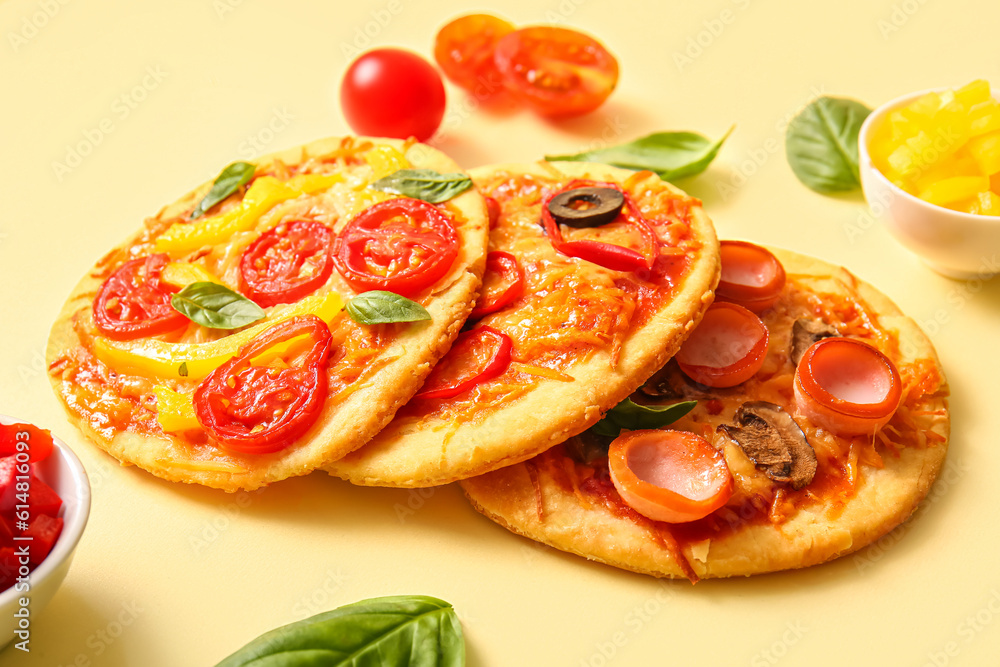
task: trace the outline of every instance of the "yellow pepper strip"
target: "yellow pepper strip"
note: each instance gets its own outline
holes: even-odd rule
[[[393,147],[385,145],[380,145],[366,152],[363,157],[373,169],[374,179],[380,179],[402,169],[406,169],[411,167],[410,163],[400,151]]]
[[[154,339],[127,341],[118,341],[96,335],[93,340],[94,353],[100,361],[119,371],[156,379],[202,379],[238,353],[239,349],[265,330],[282,321],[298,315],[314,314],[328,323],[342,310],[344,303],[337,293],[329,293],[325,295],[312,295],[298,302],[273,311],[264,322],[216,341],[200,343],[173,343]]]
[[[200,424],[197,419],[192,400],[192,394],[176,392],[164,385],[156,385],[153,390],[157,400],[157,419],[164,432],[177,433],[201,428]]]
[[[308,174],[294,177],[285,182],[270,176],[264,176],[255,180],[247,190],[241,203],[225,213],[194,222],[175,223],[156,240],[156,250],[178,256],[194,251],[204,246],[224,242],[235,233],[252,229],[262,215],[279,203],[306,194],[311,194],[322,191],[343,180],[341,174],[319,175]]]
[[[185,262],[170,262],[166,264],[161,275],[162,280],[167,283],[176,287],[183,288],[190,284],[197,282],[203,282],[222,283],[218,278],[199,265]]]

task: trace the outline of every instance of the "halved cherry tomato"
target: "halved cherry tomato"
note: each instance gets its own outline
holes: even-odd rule
[[[332,271],[332,261],[330,253],[331,229],[316,220],[295,220],[282,223],[262,234],[243,253],[240,264],[241,282],[245,295],[263,307],[295,302],[313,292],[325,283]]]
[[[452,82],[480,97],[487,97],[503,89],[503,84],[494,61],[495,46],[499,39],[514,31],[514,24],[489,14],[471,14],[456,18],[440,29],[435,38],[434,55],[437,64]]]
[[[901,382],[895,365],[877,348],[858,339],[839,337],[820,339],[805,351],[796,370],[794,388],[797,408],[816,425],[839,435],[872,434],[892,418],[901,400]]]
[[[395,198],[378,203],[366,209],[349,221],[334,242],[334,263],[339,273],[359,292],[374,289],[388,290],[407,297],[432,285],[447,273],[458,254],[458,235],[448,216],[439,208],[420,200],[405,198]]]
[[[599,41],[577,31],[561,27],[535,26],[520,29],[506,35],[497,42],[495,49],[495,62],[508,90],[539,113],[550,116],[565,116],[583,114],[599,107],[614,89],[617,83],[619,70],[617,61]]]
[[[48,430],[41,429],[31,424],[23,423],[0,424],[0,457],[12,456],[22,451],[28,455],[28,462],[34,462],[45,460],[52,453],[54,446],[51,434]]]
[[[314,423],[319,415],[326,397],[328,380],[326,370],[332,337],[326,324],[316,316],[306,315],[285,320],[265,331],[241,349],[239,353],[207,376],[195,389],[193,398],[197,419],[211,436],[227,449],[244,454],[262,454],[278,451],[288,446]],[[254,366],[253,361],[275,345],[305,336],[311,345],[294,366]]]
[[[721,277],[716,292],[716,299],[736,303],[754,312],[759,313],[772,306],[779,296],[785,284],[786,274],[780,261],[766,248],[744,241],[725,240],[720,243]]]
[[[412,136],[421,141],[430,138],[440,125],[446,106],[446,94],[442,80],[435,67],[416,53],[396,48],[378,48],[365,53],[352,62],[345,74],[340,86],[340,98],[342,110],[349,125],[357,134],[405,139]]]
[[[111,338],[125,340],[165,333],[187,325],[188,319],[171,306],[171,298],[179,289],[163,281],[161,277],[164,268],[170,260],[167,254],[161,253],[128,261],[112,273],[99,288],[93,306],[93,313],[96,326],[101,333]]]
[[[415,395],[415,399],[442,399],[451,398],[471,389],[478,384],[502,374],[510,364],[513,345],[509,336],[490,327],[484,326],[461,333],[449,351],[435,366],[425,382],[420,392]]]
[[[723,506],[733,493],[733,480],[723,455],[706,440],[690,432],[674,430],[637,430],[619,436],[609,447],[609,470],[612,481],[625,503],[641,514],[653,520],[674,523],[688,522],[702,518]]]
[[[720,388],[734,386],[751,378],[762,366],[766,355],[769,337],[767,328],[755,314],[739,305],[725,302],[716,302],[711,305],[698,326],[683,344],[675,357],[681,370],[691,379],[704,385]]]
[[[470,319],[478,319],[486,315],[497,311],[520,297],[524,290],[524,278],[522,269],[515,256],[507,252],[501,251],[492,251],[487,254],[485,271],[483,279],[482,289],[475,307],[470,315]]]
[[[541,211],[544,228],[554,249],[564,255],[585,260],[615,271],[634,271],[652,268],[659,252],[659,243],[652,226],[634,203],[629,194],[617,183],[605,183],[580,180],[574,180],[561,189],[551,193],[543,199]],[[624,195],[625,203],[617,219],[624,217],[626,221],[637,228],[647,246],[646,254],[618,245],[587,239],[565,241],[559,225],[551,214],[548,205],[551,200],[562,192],[588,186],[596,186],[616,189]]]

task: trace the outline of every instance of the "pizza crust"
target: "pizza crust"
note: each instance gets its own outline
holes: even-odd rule
[[[452,268],[427,306],[432,320],[407,325],[393,343],[374,360],[362,387],[338,405],[327,403],[316,423],[296,443],[276,454],[252,456],[224,453],[210,446],[194,447],[183,438],[170,435],[157,436],[119,430],[110,439],[98,431],[87,417],[70,408],[72,387],[57,369],[49,374],[56,394],[62,400],[72,422],[92,441],[125,465],[135,465],[166,480],[201,484],[230,491],[253,489],[292,476],[306,474],[364,444],[390,421],[395,411],[417,391],[434,363],[447,351],[475,302],[484,268],[488,222],[483,198],[472,188],[447,203],[455,214],[461,247]],[[72,355],[82,344],[73,323],[76,317],[90,317],[91,303],[102,280],[88,274],[79,282],[54,323],[47,347],[48,365]],[[442,153],[426,145],[387,139],[356,138],[352,141],[392,146],[404,152],[414,168],[427,168],[442,172],[461,171],[457,165]],[[276,159],[290,165],[339,150],[348,138],[329,138],[260,158],[255,162],[262,166]],[[157,219],[168,219],[186,211],[212,187],[209,181],[159,212]],[[334,288],[345,300],[354,293],[334,271],[331,279]],[[139,233],[108,254],[123,253],[141,237]]]
[[[907,446],[898,457],[885,455],[883,469],[865,466],[859,489],[839,514],[822,505],[805,506],[783,524],[748,523],[718,539],[684,546],[684,555],[699,578],[750,575],[815,565],[851,553],[875,541],[906,520],[925,497],[944,464],[951,421],[947,412],[947,385],[942,381],[927,410],[945,410],[943,416],[915,415],[918,427],[932,430],[947,440],[921,448]],[[682,566],[653,534],[651,526],[621,517],[605,506],[594,502],[587,508],[542,466],[525,463],[460,482],[465,494],[477,510],[513,532],[577,555],[628,570],[659,577],[684,578]],[[931,342],[913,320],[903,315],[891,300],[868,284],[858,280],[856,289],[878,314],[881,325],[898,333],[902,362],[929,359],[940,372],[940,365]],[[806,274],[830,279],[828,286],[832,287],[838,278],[847,282],[856,280],[841,268],[788,251],[774,250],[789,274]]]
[[[483,474],[527,459],[595,424],[606,411],[627,397],[674,354],[712,302],[719,274],[718,242],[711,222],[700,206],[692,206],[692,233],[702,243],[687,275],[670,302],[624,342],[617,367],[611,368],[607,351],[602,351],[566,370],[574,382],[543,379],[527,394],[471,423],[456,424],[440,419],[427,419],[417,427],[395,428],[392,424],[363,448],[325,467],[332,474],[359,485],[402,487],[428,487]],[[635,172],[598,164],[545,162],[531,165],[504,164],[470,170],[477,182],[499,172],[623,182]],[[650,174],[649,185],[682,194],[680,190]]]

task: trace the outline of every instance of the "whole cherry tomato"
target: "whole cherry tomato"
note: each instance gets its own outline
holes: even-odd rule
[[[431,138],[443,119],[446,102],[445,90],[439,74],[433,66],[417,54],[402,49],[382,48],[368,51],[357,58],[349,67],[341,83],[340,99],[343,112],[348,123],[357,134],[405,139],[412,136],[421,141]]]

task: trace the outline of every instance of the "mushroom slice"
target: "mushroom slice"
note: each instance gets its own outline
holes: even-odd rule
[[[835,328],[821,321],[802,318],[794,321],[792,332],[792,343],[789,355],[793,364],[797,366],[806,350],[813,344],[821,339],[841,335]]]
[[[753,401],[742,404],[734,416],[734,425],[722,424],[717,429],[733,440],[756,466],[773,481],[787,484],[797,490],[807,485],[813,480],[817,467],[816,456],[803,431],[787,411],[775,404],[762,401]]]
[[[695,382],[686,377],[680,370],[675,359],[671,359],[645,383],[639,389],[640,393],[646,397],[653,399],[670,400],[698,400],[711,397],[710,388]]]

